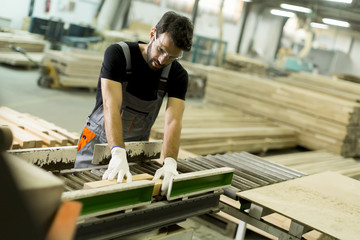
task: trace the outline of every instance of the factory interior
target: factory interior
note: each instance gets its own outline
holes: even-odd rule
[[[297,240],[360,239],[360,0],[196,0],[14,0],[3,2],[0,12],[0,178],[4,184],[1,198],[0,239],[35,239],[60,240],[67,239],[184,240]],[[126,140],[124,110],[131,101],[153,103],[131,95],[131,81],[136,74],[129,69],[124,42],[140,48],[147,71],[158,73],[155,91],[161,106],[151,125],[142,110],[132,109],[136,114],[128,129],[140,121],[143,135],[149,125],[147,140]],[[171,39],[170,31],[158,32],[157,23],[169,11],[185,17],[193,27],[190,50],[186,50]],[[121,146],[115,146],[114,137],[119,130],[110,127],[110,108],[104,94],[110,99],[117,90],[120,96],[121,108],[117,115],[124,133]],[[122,70],[128,80],[121,82],[107,72],[110,46],[116,46],[125,58],[124,69],[112,62],[113,72]],[[127,169],[118,170],[112,180],[106,177],[121,149],[121,164],[126,163]],[[77,168],[80,153],[87,151],[91,147],[91,165]],[[102,92],[104,110],[100,117],[94,115],[98,92]],[[172,78],[180,81],[177,91],[183,87],[184,98],[175,95]],[[90,122],[103,129],[102,135],[91,131]],[[148,85],[137,84],[136,88],[145,93]],[[187,74],[172,74],[177,68],[186,70]],[[171,30],[181,34],[186,25]],[[116,180],[124,171],[128,171],[123,180]],[[155,66],[165,60],[160,72]],[[179,124],[179,137],[173,126]],[[171,155],[173,144],[178,153]],[[93,134],[88,141],[86,130]],[[170,171],[169,157],[174,163]],[[165,78],[165,89],[160,87]],[[179,117],[180,123],[171,119]],[[148,46],[144,52],[140,46]],[[168,75],[162,76],[170,68]]]

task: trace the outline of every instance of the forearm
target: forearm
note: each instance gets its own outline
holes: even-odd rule
[[[163,144],[163,148],[164,158],[169,157],[173,157],[171,158],[177,159],[178,154],[179,150],[180,142],[181,129],[182,127],[181,120],[182,119],[178,120],[172,119],[174,120],[165,121],[164,132]]]
[[[122,122],[120,112],[120,110],[115,107],[105,107],[104,105],[104,115],[105,129],[107,141],[110,148],[110,149],[114,146],[118,146],[125,147],[125,145],[123,139]]]
[[[110,80],[102,78],[101,80],[103,101],[104,115],[104,119],[105,131],[109,147],[118,146],[124,147],[123,133],[121,115],[120,111],[122,103],[122,88],[120,83]]]

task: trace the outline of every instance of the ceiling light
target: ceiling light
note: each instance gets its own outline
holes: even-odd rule
[[[273,9],[269,12],[271,12],[271,14],[279,16],[288,17],[294,17],[295,15],[295,13],[287,11],[277,10],[278,9]]]
[[[299,6],[287,4],[280,4],[280,7],[288,10],[298,11],[299,12],[310,13],[313,11],[309,8],[307,8]]]
[[[350,25],[349,23],[345,21],[335,20],[336,19],[323,18],[322,21],[327,24],[338,26],[345,27],[349,27]]]
[[[327,29],[330,27],[328,25],[320,23],[311,22],[311,24],[310,22],[311,27],[316,28]]]
[[[329,1],[343,3],[351,4],[352,2],[352,0],[327,0],[325,1]]]

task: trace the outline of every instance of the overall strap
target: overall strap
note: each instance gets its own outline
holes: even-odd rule
[[[126,61],[126,72],[127,74],[131,74],[132,73],[131,68],[131,59],[130,50],[128,44],[127,44],[124,42],[119,42],[118,44],[122,47]]]
[[[161,90],[166,91],[167,86],[167,82],[168,78],[172,63],[171,63],[162,70],[162,75],[161,73],[158,89]]]

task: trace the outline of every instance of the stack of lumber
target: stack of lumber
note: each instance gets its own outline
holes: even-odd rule
[[[222,106],[228,106],[243,112],[265,117],[290,127],[298,132],[298,144],[311,149],[319,150],[323,149],[334,153],[348,157],[360,156],[358,144],[360,133],[360,104],[351,100],[316,90],[288,84],[237,72],[212,67],[208,75],[206,93],[205,98],[206,102]]]
[[[258,75],[265,76],[268,68],[269,66],[266,62],[247,57],[239,54],[231,53],[227,53],[224,63],[224,68],[228,69],[245,73],[250,73]]]
[[[333,73],[332,75],[337,78],[340,79],[352,82],[359,83],[360,83],[360,77],[352,75],[344,74],[337,73]]]
[[[360,180],[360,162],[352,158],[347,158],[324,151],[318,150],[320,151],[313,151],[303,152],[284,154],[266,157],[264,158],[270,161],[295,169],[309,175],[329,171],[336,172],[343,175]]]
[[[46,41],[42,40],[38,35],[32,34],[28,32],[22,31],[16,31],[14,32],[0,32],[0,52],[12,52],[12,50],[8,47],[10,44],[23,49],[28,52],[43,52],[45,47]]]
[[[288,128],[279,126],[270,121],[263,118],[250,116],[244,114],[240,112],[219,107],[219,108],[188,106],[185,111],[183,116],[181,137],[180,142],[180,146],[183,150],[200,155],[212,154],[228,152],[248,151],[249,152],[264,152],[271,149],[282,149],[296,146],[296,140],[294,131]],[[162,109],[152,129],[151,137],[155,139],[162,139],[164,131],[164,109]]]
[[[207,75],[206,72],[206,66],[205,66],[201,64],[192,63],[187,61],[180,61],[181,65],[185,68],[188,73],[189,79],[187,93],[186,97],[195,98],[203,98],[205,94],[206,82]]]
[[[27,32],[21,31],[17,31],[13,32],[0,32],[0,63],[3,63],[16,66],[22,66],[29,67],[35,65],[30,61],[22,54],[18,52],[15,52],[9,48],[9,45],[13,45],[15,47],[19,47],[26,51],[30,57],[35,61],[40,62],[42,58],[43,54],[42,53],[44,49],[46,42],[38,37],[39,36]]]
[[[0,107],[0,126],[4,126],[9,128],[12,132],[13,136],[13,140],[12,149],[27,148],[49,147],[60,146],[67,146],[76,145],[80,134],[71,133],[64,129],[44,120],[28,114],[18,112],[10,108],[6,107]]]
[[[82,50],[74,50],[66,52],[60,51],[50,50],[45,52],[43,61],[45,65],[51,64],[57,69],[59,78],[59,82],[62,86],[69,87],[79,87],[96,88],[103,58],[103,54],[101,53],[94,52]]]

